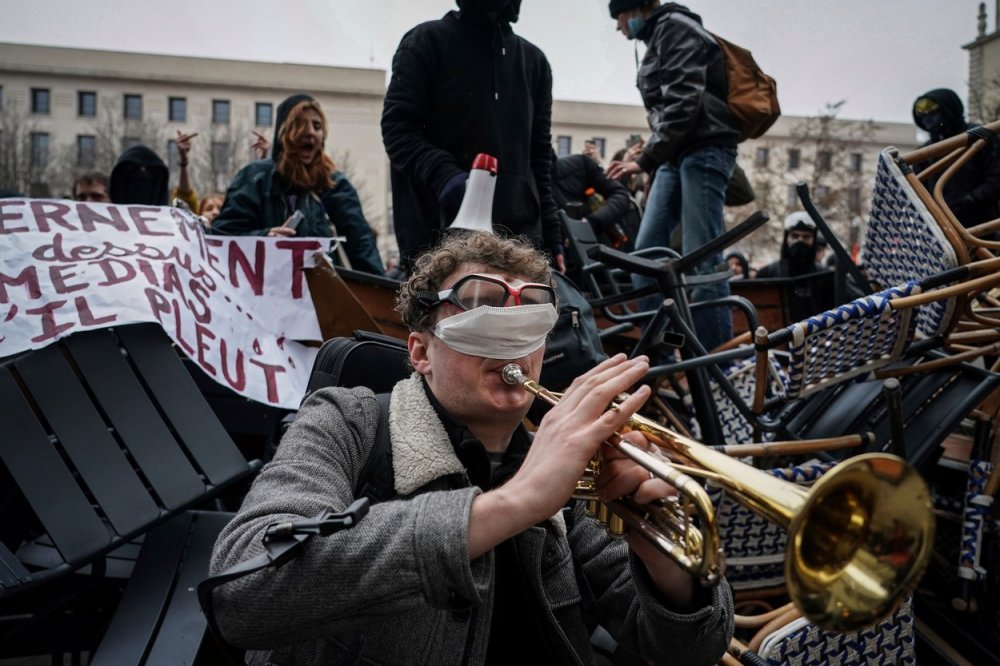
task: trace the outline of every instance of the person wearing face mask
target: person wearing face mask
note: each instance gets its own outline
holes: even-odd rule
[[[497,158],[498,171],[492,216],[495,231],[529,238],[536,247],[551,254],[555,266],[564,271],[562,235],[551,183],[551,139],[552,77],[549,63],[540,49],[514,33],[511,24],[517,21],[522,0],[455,0],[460,10],[448,12],[442,19],[421,23],[404,35],[393,58],[391,79],[387,89],[381,122],[383,142],[390,161],[394,227],[403,268],[408,270],[417,255],[433,246],[454,219],[462,201],[471,166],[476,155],[483,152]]]
[[[653,176],[635,246],[637,250],[653,247],[671,247],[671,235],[679,224],[682,234],[682,252],[689,253],[725,232],[723,212],[726,188],[734,168],[740,134],[727,105],[728,88],[725,66],[719,46],[702,26],[701,18],[682,5],[654,0],[610,0],[609,11],[619,30],[628,40],[641,40],[648,46],[637,71],[637,82],[647,113],[651,133],[637,157],[611,163],[606,171],[613,180],[644,172]],[[701,343],[709,350],[732,338],[730,307],[709,307],[695,313],[693,322]],[[724,281],[696,287],[690,292],[692,301],[708,301],[729,295],[729,285]],[[699,274],[712,273],[723,260],[720,252],[693,269]],[[646,310],[657,306],[660,298],[648,298],[642,305]],[[637,288],[651,283],[652,278],[635,277]]]
[[[1000,143],[995,136],[947,182],[943,191],[944,200],[963,226],[971,227],[1000,217]],[[956,93],[949,89],[934,89],[918,97],[913,104],[913,117],[916,125],[930,135],[927,145],[962,133],[975,126],[964,119],[964,106]],[[927,189],[932,192],[939,176],[935,175],[926,182]],[[929,165],[916,166],[918,172]]]
[[[168,169],[160,157],[151,149],[143,145],[134,145],[125,150],[119,157],[110,175],[108,190],[111,202],[118,204],[126,204],[160,206],[168,204]]]
[[[784,222],[784,236],[781,249],[780,259],[765,266],[757,272],[756,278],[796,278],[821,273],[825,274],[812,279],[796,281],[791,287],[791,295],[789,309],[792,320],[799,321],[805,318],[833,307],[834,303],[833,282],[827,276],[832,277],[832,272],[816,261],[816,251],[817,231],[816,224],[806,212],[800,211],[788,215]]]
[[[788,215],[784,222],[784,235],[781,250],[780,259],[761,268],[756,275],[759,278],[794,277],[823,270],[823,266],[816,262],[816,225],[806,212],[800,211]]]
[[[643,378],[649,360],[616,355],[574,381],[531,438],[521,423],[533,399],[521,386],[505,383],[500,371],[512,362],[534,381],[539,378],[547,334],[557,319],[552,274],[546,258],[523,241],[475,231],[447,236],[436,249],[418,258],[398,297],[397,310],[411,331],[407,343],[414,374],[394,385],[386,413],[369,389],[323,388],[309,395],[271,462],[257,477],[238,514],[222,532],[213,552],[212,571],[219,571],[256,555],[266,526],[348,506],[381,422],[388,426],[394,495],[375,503],[357,527],[307,542],[300,557],[275,570],[257,573],[215,589],[214,606],[222,634],[229,642],[259,651],[248,656],[251,663],[595,664],[589,618],[597,618],[624,654],[655,663],[714,664],[727,649],[733,629],[732,598],[726,581],[707,589],[634,532],[619,540],[607,534],[571,495],[589,460],[602,445],[606,456],[596,483],[605,500],[627,494],[641,504],[666,495],[673,489],[604,443],[649,396],[649,387],[640,387],[615,410],[608,403]],[[649,445],[641,434],[624,435],[638,446]]]

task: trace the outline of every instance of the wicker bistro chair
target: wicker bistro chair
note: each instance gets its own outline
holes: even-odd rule
[[[984,234],[1000,227],[1000,223],[990,223],[968,230],[960,225],[940,197],[942,182],[937,183],[938,200],[926,190],[921,179],[935,171],[935,165],[916,175],[911,164],[935,153],[932,147],[901,157],[894,147],[884,150],[879,158],[870,218],[864,236],[864,263],[871,279],[882,287],[925,278],[958,267],[974,267],[995,258],[989,248],[1000,247],[1000,243],[977,239],[974,233]],[[1000,325],[1000,315],[996,314],[997,302],[985,296],[982,288],[954,301],[931,303],[922,308],[918,320],[918,330],[924,335],[948,334],[955,330],[994,328]],[[996,340],[998,335],[973,336],[973,341]],[[972,308],[972,304],[984,300],[987,307]],[[961,342],[963,334],[953,339],[953,344]],[[946,148],[953,140],[940,143]],[[946,155],[943,162],[955,157]]]
[[[911,282],[868,296],[864,296],[773,333],[760,327],[755,334],[756,384],[752,410],[758,414],[764,414],[780,404],[824,389],[833,384],[868,377],[876,370],[899,360],[912,342],[916,323],[910,309],[899,310],[892,307],[892,299],[919,293],[922,288],[916,282]],[[788,381],[779,395],[767,398],[767,389],[771,385],[768,371],[771,350],[788,344],[789,357]]]
[[[906,175],[955,246],[963,246],[976,258],[983,259],[992,256],[991,250],[1000,249],[1000,242],[986,237],[1000,229],[1000,219],[966,228],[957,218],[945,200],[943,192],[946,185],[976,154],[997,138],[1000,128],[1000,120],[989,124],[972,128],[963,133],[901,156],[900,160],[908,166],[921,166],[919,173],[913,173],[912,169],[906,170]],[[934,176],[939,176],[933,185],[933,191],[929,193],[924,186]]]
[[[785,579],[783,563],[787,544],[787,531],[776,524],[761,517],[750,509],[731,498],[724,490],[710,483],[708,488],[710,497],[716,509],[722,546],[726,556],[726,578],[734,591],[770,588],[783,585]],[[774,476],[783,480],[808,486],[836,463],[813,460],[800,465],[767,470]]]
[[[907,597],[897,610],[874,626],[864,630],[845,634],[824,631],[804,618],[789,604],[758,615],[737,615],[737,628],[757,631],[750,643],[750,649],[769,664],[837,664],[850,665],[915,664],[914,620],[911,597]],[[771,605],[766,602],[775,598],[772,592],[783,587],[785,581],[784,560],[788,533],[732,499],[724,491],[709,484],[709,493],[716,507],[722,545],[726,554],[726,578],[736,594],[738,607],[749,604],[766,608]],[[772,475],[787,481],[810,486],[835,464],[812,460],[799,465],[769,470]]]
[[[918,194],[912,183],[904,176],[901,163],[894,148],[883,150],[879,158],[870,217],[864,237],[864,265],[873,281],[882,286],[897,285],[919,280],[969,263],[968,255],[949,241],[943,229],[936,223],[925,202]],[[943,301],[921,309],[917,321],[919,330],[926,335],[933,335],[950,326],[957,304],[953,301]]]
[[[907,599],[896,611],[873,627],[853,633],[839,634],[823,631],[802,617],[788,623],[764,637],[758,649],[758,655],[769,664],[803,666],[891,666],[916,664],[915,635],[915,622],[911,599]]]

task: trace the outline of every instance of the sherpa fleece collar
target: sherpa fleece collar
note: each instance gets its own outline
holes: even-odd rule
[[[403,496],[410,495],[433,480],[452,474],[464,474],[465,470],[455,453],[445,429],[427,396],[419,373],[414,372],[410,377],[396,384],[390,397],[389,426],[396,493]],[[566,528],[564,519],[560,511],[549,519],[558,534],[566,535]]]

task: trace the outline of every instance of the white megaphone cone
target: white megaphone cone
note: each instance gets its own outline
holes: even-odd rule
[[[462,203],[454,221],[450,225],[449,229],[467,229],[477,231],[492,232],[492,211],[497,172],[497,158],[480,152],[474,159]]]

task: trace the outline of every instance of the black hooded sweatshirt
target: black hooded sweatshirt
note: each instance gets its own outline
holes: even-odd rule
[[[995,137],[947,182],[943,191],[944,199],[960,222],[968,228],[997,218],[1000,214],[1000,141]],[[963,105],[957,94],[949,89],[934,89],[920,96],[918,100],[928,98],[937,102],[938,108],[933,114],[919,114],[914,103],[913,115],[915,123],[931,135],[928,145],[964,132],[975,125],[965,122]],[[937,175],[926,183],[927,189],[932,191],[937,181]],[[918,171],[930,164],[917,165]]]
[[[114,204],[140,204],[160,206],[168,204],[168,170],[161,158],[149,148],[143,145],[135,145],[125,150],[118,159],[111,173],[109,184],[109,196]]]
[[[446,183],[455,176],[468,172],[477,153],[486,153],[498,158],[498,174],[493,209],[493,228],[527,236],[539,249],[561,253],[561,231],[551,188],[551,68],[540,49],[514,34],[509,23],[516,21],[521,0],[512,0],[494,22],[482,9],[478,0],[458,0],[460,11],[452,11],[439,20],[422,23],[405,34],[395,54],[381,122],[383,139],[391,165],[394,226],[403,264],[407,267],[417,254],[433,245],[452,220],[443,218],[437,197]]]

